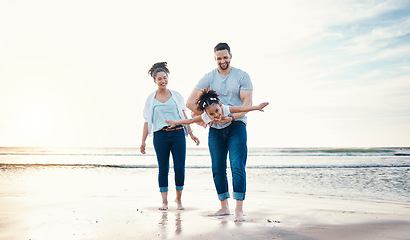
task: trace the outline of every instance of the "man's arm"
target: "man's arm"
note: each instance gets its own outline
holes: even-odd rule
[[[242,103],[241,107],[248,107],[252,106],[252,98],[253,90],[240,90],[240,97],[242,101],[243,105]],[[246,113],[247,112],[243,112],[239,113],[234,113],[229,116],[231,117],[224,117],[222,120],[218,121],[213,121],[216,123],[225,123],[230,122],[245,115]]]
[[[191,94],[188,98],[186,102],[186,107],[191,110],[194,114],[199,115],[201,114],[201,112],[197,110],[196,103],[197,98],[199,93],[199,90],[195,89],[194,88]]]
[[[242,103],[241,107],[248,107],[252,106],[252,104],[253,90],[241,90],[240,93],[240,97],[242,101],[243,105]],[[236,113],[232,114],[235,119],[239,118],[245,115],[246,113],[247,112],[243,112],[239,113]]]
[[[253,99],[252,101],[253,95],[253,90],[241,90],[240,93],[240,97],[243,103],[242,106],[252,106]]]

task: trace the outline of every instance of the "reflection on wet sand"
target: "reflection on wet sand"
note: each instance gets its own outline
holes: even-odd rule
[[[181,222],[182,224],[181,213],[179,212],[177,213],[176,214],[175,228],[175,232],[177,236],[178,235],[182,233],[182,226]]]
[[[181,212],[178,212],[174,214],[174,218],[169,219],[169,215],[172,216],[168,211],[163,211],[161,217],[160,222],[158,223],[160,227],[160,231],[159,235],[164,239],[171,238],[175,235],[180,235],[182,232],[182,216]],[[174,220],[176,222],[173,228],[171,223],[170,225],[169,222]]]

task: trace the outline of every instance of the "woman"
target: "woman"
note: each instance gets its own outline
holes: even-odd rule
[[[199,139],[194,136],[190,126],[176,126],[170,129],[165,120],[173,120],[177,121],[187,118],[185,112],[185,104],[182,95],[175,91],[167,89],[169,71],[166,62],[160,62],[154,64],[148,72],[153,79],[158,88],[155,92],[151,93],[147,98],[144,110],[144,121],[142,140],[140,150],[142,154],[145,154],[145,144],[148,134],[154,132],[153,137],[153,141],[159,168],[158,179],[162,200],[162,206],[158,209],[163,210],[168,210],[168,199],[167,201],[168,189],[169,157],[172,152],[174,166],[176,193],[176,197],[175,201],[178,205],[177,210],[183,210],[181,198],[184,184],[185,172],[186,143],[185,136],[189,134],[192,140],[199,146]]]

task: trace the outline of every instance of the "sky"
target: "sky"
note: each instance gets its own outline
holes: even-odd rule
[[[0,146],[101,147],[140,147],[143,121],[142,114],[145,100],[150,93],[156,90],[156,86],[147,73],[154,62],[167,61],[170,71],[168,87],[181,93],[186,99],[202,76],[217,67],[213,53],[214,46],[220,42],[228,42],[232,52],[231,65],[248,72],[254,85],[253,97],[254,106],[267,100],[270,104],[263,112],[248,112],[248,147],[410,147],[410,1],[366,1],[311,0],[267,1],[256,0],[198,1],[183,0],[131,1],[76,0],[64,1],[42,0],[31,1],[13,0],[0,0]],[[207,130],[194,124],[193,131],[201,140],[201,147],[207,147]],[[187,138],[187,147],[194,147],[194,142]],[[152,138],[147,138],[147,147],[152,146]]]

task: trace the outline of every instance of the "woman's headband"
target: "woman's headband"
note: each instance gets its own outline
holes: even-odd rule
[[[154,78],[155,78],[158,73],[161,72],[165,72],[167,75],[167,73],[166,69],[159,67],[157,68],[153,71],[151,76]]]

